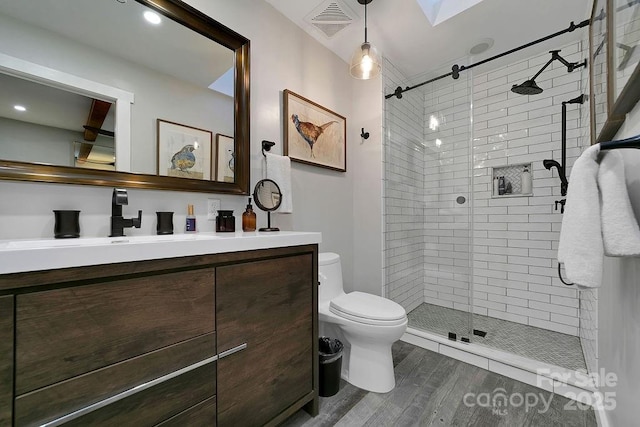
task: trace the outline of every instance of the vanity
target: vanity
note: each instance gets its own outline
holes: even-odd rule
[[[130,425],[133,420],[137,426],[244,426],[277,425],[302,407],[315,416],[318,410],[317,305],[317,265],[319,233],[278,232],[225,234],[205,233],[186,235],[0,242],[0,426],[43,426]]]

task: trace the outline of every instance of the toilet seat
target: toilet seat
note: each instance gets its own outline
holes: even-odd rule
[[[338,316],[357,322],[370,325],[389,326],[402,325],[406,320],[406,313],[403,307],[393,301],[371,294],[356,291],[346,294],[341,295],[330,301],[329,308],[330,312]]]

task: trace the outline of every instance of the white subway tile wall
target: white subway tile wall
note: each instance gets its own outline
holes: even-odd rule
[[[561,103],[588,91],[588,70],[581,68],[571,73],[557,60],[535,80],[545,92],[534,96],[517,95],[510,91],[512,85],[521,83],[535,74],[551,56],[547,52],[507,66],[473,76],[473,72],[462,73],[459,80],[443,79],[420,90],[405,92],[401,100],[393,98],[385,102],[385,244],[386,294],[409,310],[422,302],[418,284],[422,279],[425,302],[495,317],[581,337],[588,366],[592,370],[595,361],[596,292],[579,292],[561,283],[557,275],[557,251],[562,215],[554,209],[555,201],[561,199],[558,173],[543,168],[542,159],[561,159]],[[532,162],[533,197],[492,198],[493,186],[491,168]],[[589,106],[585,105],[567,105],[567,174],[589,140]],[[389,94],[399,85],[405,86],[408,79],[386,60],[384,91]],[[570,62],[583,61],[589,43],[585,40],[561,47],[561,55]],[[469,298],[469,269],[473,265],[473,296]],[[456,202],[460,195],[468,201],[462,205]]]
[[[464,311],[470,311],[471,224],[470,193],[472,182],[471,177],[470,158],[472,82],[470,73],[462,73],[457,80],[446,78],[429,85],[425,92],[425,155],[424,159],[425,181],[425,261],[425,302]],[[474,268],[485,269],[487,261],[475,260]],[[488,303],[478,299],[477,303]]]
[[[473,79],[473,139],[472,143],[473,169],[473,311],[477,313],[579,336],[579,300],[577,291],[562,284],[557,277],[557,247],[562,216],[554,207],[555,201],[561,199],[558,174],[544,169],[542,159],[561,159],[561,103],[582,94],[582,81],[587,81],[587,71],[582,69],[569,73],[563,64],[556,62],[535,80],[545,92],[534,96],[518,95],[510,91],[511,86],[530,78],[550,57],[548,52],[492,71],[475,75]],[[469,146],[468,140],[451,140],[442,137],[436,161],[426,156],[425,180],[434,184],[441,197],[450,191],[450,165],[468,166],[469,157],[462,145]],[[449,252],[448,243],[436,235],[431,247],[437,251],[438,256],[427,262],[425,284],[427,302],[456,308],[458,300],[452,289],[444,289],[439,281],[440,271],[446,271],[458,259]],[[492,198],[493,188],[491,168],[532,162],[533,197]],[[434,96],[425,96],[425,115],[442,114],[445,127],[460,126],[460,131],[453,130],[453,136],[461,133],[464,127],[452,109],[450,93],[463,93],[464,83],[448,81],[448,88],[434,89]],[[567,105],[567,162],[570,167],[581,152],[584,128],[588,132],[588,125],[579,106]],[[561,55],[572,63],[583,59],[582,42],[562,47]],[[451,212],[446,212],[447,219],[436,218],[433,233],[450,230]],[[434,131],[425,125],[425,140],[429,140]]]
[[[385,296],[400,304],[409,312],[424,301],[424,266],[425,258],[423,225],[425,221],[424,210],[424,171],[423,164],[424,148],[422,144],[424,130],[422,120],[424,108],[423,96],[420,91],[407,92],[397,103],[392,100],[384,103],[384,122],[385,148],[383,152],[384,172],[383,198],[384,244],[384,258]],[[406,77],[386,59],[384,65],[385,93],[393,92],[398,85],[406,82]]]

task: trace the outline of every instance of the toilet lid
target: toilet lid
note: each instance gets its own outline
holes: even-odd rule
[[[330,305],[330,310],[338,315],[344,314],[364,319],[368,319],[382,321],[395,321],[405,319],[406,313],[402,306],[390,300],[371,294],[356,291],[342,295],[331,300]]]

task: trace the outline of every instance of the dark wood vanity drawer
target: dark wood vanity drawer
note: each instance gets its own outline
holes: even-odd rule
[[[215,333],[210,333],[183,342],[94,371],[18,396],[15,402],[16,427],[40,425],[104,400],[133,388],[194,365],[215,356]],[[214,375],[210,380],[215,393],[216,380]],[[200,401],[193,399],[192,404]]]
[[[216,427],[216,397],[213,397],[199,403],[177,415],[157,425],[157,427]]]
[[[63,427],[82,427],[123,426],[150,427],[179,414],[192,407],[194,403],[209,399],[215,395],[216,373],[216,363],[213,362],[139,392],[80,417],[65,423]],[[215,423],[215,416],[212,422]]]
[[[215,331],[214,268],[203,269],[145,276],[122,280],[106,281],[93,284],[18,295],[16,301],[16,394],[19,395],[174,344]]]
[[[13,311],[14,297],[10,295],[0,297],[0,427],[11,426],[12,420],[13,379],[13,353],[14,315]]]

